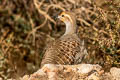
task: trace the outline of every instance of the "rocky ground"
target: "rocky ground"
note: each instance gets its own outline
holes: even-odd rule
[[[104,72],[104,71],[101,66],[100,66],[96,64],[87,64],[71,65],[59,65],[47,64],[45,65],[40,69],[36,72],[30,75],[26,75],[22,78],[20,79],[23,80],[120,80],[120,68],[113,67],[108,71],[110,72]]]

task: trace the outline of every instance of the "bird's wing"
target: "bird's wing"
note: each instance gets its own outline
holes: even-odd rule
[[[55,41],[50,45],[48,46],[45,52],[45,54],[43,58],[42,64],[46,64],[50,63],[55,64],[76,64],[80,62],[81,62],[82,59],[86,53],[86,51],[84,47],[84,42],[81,41],[75,37],[70,36],[70,38],[68,37],[63,39],[59,39]]]

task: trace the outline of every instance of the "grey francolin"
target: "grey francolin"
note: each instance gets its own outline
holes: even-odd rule
[[[74,14],[70,12],[62,12],[58,17],[60,20],[64,22],[66,26],[66,30],[63,36],[62,36],[58,39],[51,43],[45,51],[45,53],[42,60],[41,65],[42,67],[45,64],[56,64],[69,65],[76,64],[80,63],[82,59],[87,53],[86,49],[84,45],[84,41],[81,41],[78,36],[76,32],[77,27],[76,22],[76,20]]]

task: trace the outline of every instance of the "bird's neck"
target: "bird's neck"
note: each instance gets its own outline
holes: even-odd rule
[[[65,31],[64,35],[71,34],[77,33],[76,32],[76,24],[74,24],[70,22],[65,22],[66,27],[66,31]]]

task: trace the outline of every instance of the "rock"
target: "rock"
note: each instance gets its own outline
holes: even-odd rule
[[[113,77],[114,80],[120,80],[120,68],[116,68],[114,67],[110,69],[110,72]]]
[[[71,65],[59,65],[51,64],[47,64],[45,65],[40,69],[36,72],[30,75],[31,76],[27,75],[26,75],[22,78],[20,79],[23,80],[120,80],[120,68],[116,68],[114,67],[110,69],[110,72],[104,72],[104,70],[102,70],[102,67],[98,65],[91,64],[87,64]]]

